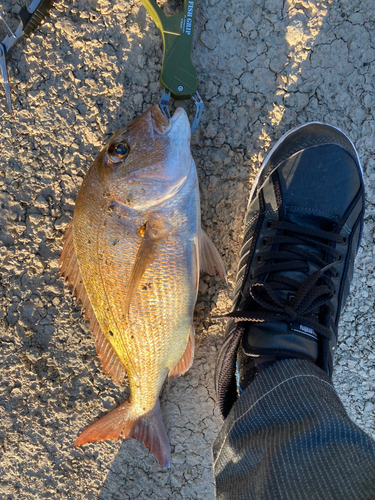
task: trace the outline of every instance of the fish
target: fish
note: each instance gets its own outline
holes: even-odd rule
[[[218,251],[201,226],[199,190],[196,166],[190,150],[190,124],[184,108],[179,107],[169,121],[156,104],[128,125],[115,133],[88,170],[77,195],[73,217],[66,228],[60,262],[60,272],[82,306],[91,329],[103,370],[117,383],[122,384],[128,378],[130,396],[125,402],[92,424],[79,435],[75,447],[96,441],[135,438],[144,444],[164,468],[170,468],[171,457],[169,441],[161,413],[159,395],[165,379],[171,380],[187,372],[193,361],[195,345],[194,337],[193,314],[198,292],[200,270],[226,278],[224,264]]]

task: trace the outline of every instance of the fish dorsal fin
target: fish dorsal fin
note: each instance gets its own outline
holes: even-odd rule
[[[126,373],[124,368],[113,348],[103,333],[97,320],[85,288],[79,268],[74,247],[73,234],[73,220],[67,226],[64,236],[65,241],[59,264],[60,272],[60,276],[63,276],[68,286],[72,286],[72,291],[76,296],[77,302],[81,301],[82,307],[85,311],[85,319],[89,321],[90,329],[95,339],[96,350],[102,365],[103,370],[111,377],[115,383],[123,383]]]
[[[218,251],[211,240],[205,232],[201,228],[199,241],[200,253],[200,270],[212,275],[218,274],[226,280],[226,273],[224,265],[220,255]]]
[[[170,381],[177,377],[187,372],[191,366],[193,362],[195,346],[195,332],[194,327],[195,326],[191,325],[189,337],[187,346],[183,355],[179,361],[174,368],[170,370],[168,377]]]

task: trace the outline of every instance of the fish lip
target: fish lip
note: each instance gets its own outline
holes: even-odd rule
[[[177,107],[174,114],[171,118],[169,122],[169,126],[170,128],[174,127],[176,123],[186,118],[187,118],[186,111],[181,107]]]
[[[180,144],[186,141],[190,144],[190,139],[191,135],[189,119],[184,108],[178,107],[175,111],[174,115],[170,119],[168,128],[165,131],[163,135],[168,136],[175,144]]]
[[[169,135],[176,127],[181,122],[187,119],[187,115],[183,107],[178,107],[175,111],[173,116],[168,120],[162,112],[159,106],[157,104],[152,111],[152,118],[154,126],[154,130],[161,135]]]
[[[159,134],[163,135],[169,128],[170,127],[170,123],[169,121],[163,113],[160,108],[159,105],[154,105],[151,109],[151,117],[154,130],[155,131]]]

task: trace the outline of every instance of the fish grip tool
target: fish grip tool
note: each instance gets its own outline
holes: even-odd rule
[[[192,124],[191,131],[193,132],[198,124],[203,110],[203,102],[197,91],[198,84],[196,67],[192,64],[191,55],[195,14],[196,0],[183,0],[183,8],[181,12],[170,16],[165,16],[155,0],[140,0],[160,31],[163,42],[163,53],[162,68],[160,77],[160,81],[163,91],[160,103],[160,108],[165,116],[170,120],[169,105],[169,100],[171,96],[177,100],[186,99],[190,99],[194,102],[196,110],[194,120]]]
[[[2,14],[0,12],[0,19],[5,25],[9,33],[0,43],[0,67],[4,83],[6,96],[9,110],[12,114],[12,109],[10,89],[6,63],[6,58],[12,46],[23,36],[30,36],[38,27],[42,21],[48,14],[53,4],[53,0],[33,0],[28,7],[22,7],[19,13],[20,22],[17,28],[14,32],[10,29]]]

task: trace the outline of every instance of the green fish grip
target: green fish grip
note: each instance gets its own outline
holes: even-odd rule
[[[43,19],[47,16],[53,4],[53,0],[41,0],[38,6],[32,14],[29,13],[27,9],[23,7],[20,11],[19,16],[22,22],[23,32],[26,36],[30,36],[38,27],[41,23]]]
[[[191,60],[191,56],[196,0],[184,0],[182,12],[169,16],[165,16],[161,9],[157,6],[156,0],[140,0],[160,31],[163,39],[163,59],[160,80],[162,87],[167,89],[171,94],[174,99],[185,99],[189,98],[196,92],[198,84],[197,77],[197,71]]]

